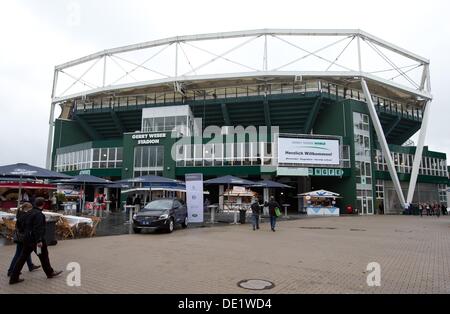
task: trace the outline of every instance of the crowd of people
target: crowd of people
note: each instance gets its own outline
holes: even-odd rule
[[[421,217],[422,216],[424,211],[425,211],[427,216],[431,216],[433,215],[440,216],[441,212],[442,214],[443,215],[447,215],[447,208],[444,204],[434,203],[419,203],[418,206]]]
[[[444,203],[430,202],[424,202],[420,203],[406,204],[405,209],[405,214],[410,215],[418,215],[422,216],[425,214],[428,216],[435,216],[439,217],[441,214],[444,215],[448,215],[447,207]]]

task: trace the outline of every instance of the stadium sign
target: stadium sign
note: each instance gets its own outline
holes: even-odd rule
[[[339,140],[331,139],[298,138],[288,138],[280,137],[278,140],[278,164],[287,164],[295,166],[302,165],[329,165],[340,166],[340,145]]]

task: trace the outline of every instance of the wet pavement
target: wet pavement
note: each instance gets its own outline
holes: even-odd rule
[[[102,217],[102,220],[97,227],[96,236],[98,237],[122,235],[133,233],[131,224],[128,223],[129,217],[123,212],[114,212]],[[210,213],[204,213],[204,223],[189,224],[189,228],[221,227],[229,226],[234,222],[235,218],[234,212],[215,213],[215,224],[210,223],[211,217]],[[289,220],[294,220],[303,218],[307,218],[305,215],[289,214]],[[7,240],[2,236],[0,236],[0,246],[8,245],[12,245],[13,243]],[[269,223],[269,217],[261,216],[261,223]],[[246,224],[251,224],[252,215],[246,215]],[[280,221],[286,220],[287,219],[281,216]],[[236,219],[239,223],[239,214]]]

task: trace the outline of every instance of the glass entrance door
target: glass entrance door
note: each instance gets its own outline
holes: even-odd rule
[[[374,214],[373,201],[373,197],[365,196],[360,196],[358,197],[357,198],[357,207],[361,215],[372,215]]]

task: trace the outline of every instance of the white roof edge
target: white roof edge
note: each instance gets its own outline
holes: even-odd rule
[[[110,86],[94,89],[84,92],[77,93],[62,97],[55,97],[52,99],[52,103],[57,103],[76,98],[110,91],[148,86],[152,86],[177,82],[201,81],[227,79],[251,78],[280,76],[293,77],[297,76],[310,77],[363,77],[369,80],[398,89],[406,93],[429,100],[433,99],[432,96],[429,92],[412,89],[392,81],[386,80],[368,73],[364,73],[348,71],[337,72],[331,71],[322,72],[318,71],[271,71],[261,72],[230,73],[207,75],[202,75],[162,79],[146,81]]]
[[[246,37],[264,35],[292,35],[315,36],[348,36],[357,35],[369,40],[383,47],[419,62],[429,65],[429,60],[372,35],[359,29],[256,29],[250,30],[211,33],[191,35],[178,36],[161,39],[114,48],[108,49],[79,58],[56,66],[54,70],[62,70],[66,68],[78,65],[104,56],[149,48],[182,41],[194,41]]]

